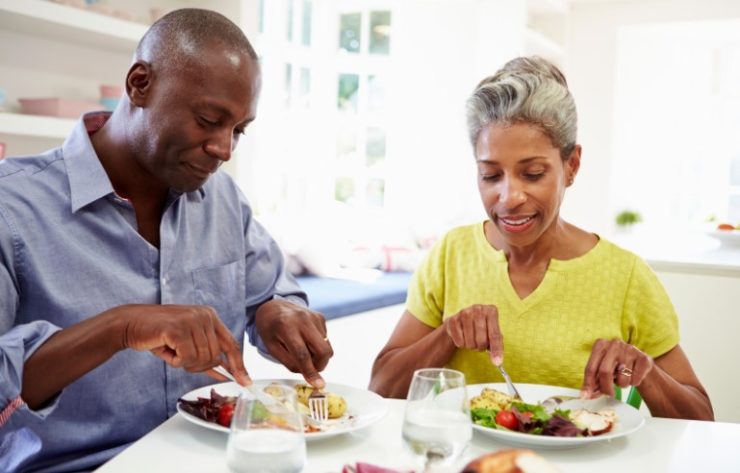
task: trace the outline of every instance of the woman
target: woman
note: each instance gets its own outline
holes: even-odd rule
[[[581,161],[581,146],[576,143],[576,108],[563,75],[555,66],[538,57],[513,59],[494,75],[482,81],[468,100],[468,125],[478,170],[478,187],[488,218],[485,222],[451,230],[427,255],[410,284],[406,311],[375,362],[369,388],[386,397],[405,397],[414,369],[447,366],[465,372],[469,384],[502,381],[496,366],[503,363],[505,346],[507,370],[515,381],[580,388],[584,397],[614,394],[614,386],[636,386],[654,416],[712,420],[713,414],[710,401],[679,344],[677,316],[669,298],[653,272],[639,257],[561,219],[559,212],[566,188],[573,184]]]

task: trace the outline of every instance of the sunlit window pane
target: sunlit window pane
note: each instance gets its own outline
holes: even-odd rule
[[[312,0],[303,0],[302,17],[302,27],[301,40],[302,44],[308,46],[311,44],[312,10]]]
[[[340,16],[339,48],[348,52],[356,53],[360,51],[361,41],[360,43],[361,33],[361,13],[349,13]]]
[[[736,156],[731,162],[730,181],[730,185],[735,186],[740,186],[740,156]]]
[[[740,221],[740,195],[731,195],[729,198],[728,222],[737,225]]]
[[[370,113],[377,113],[382,112],[385,106],[385,84],[381,77],[373,75],[368,76],[368,109]]]
[[[335,199],[338,201],[348,203],[352,201],[355,193],[355,187],[354,180],[349,177],[341,177],[336,180],[335,185]]]
[[[286,21],[287,21],[286,26],[286,37],[289,42],[293,40],[293,27],[294,5],[294,0],[287,0]]]
[[[291,100],[292,90],[292,64],[285,64],[284,87],[284,96],[286,104],[290,104]]]
[[[366,192],[366,201],[369,206],[376,207],[383,207],[384,201],[385,180],[381,179],[372,179],[367,183]]]
[[[359,86],[359,76],[355,74],[340,74],[338,81],[338,96],[337,105],[340,110],[346,110],[357,111],[357,97]]]
[[[366,160],[368,167],[384,160],[386,153],[386,137],[385,130],[380,128],[372,127],[367,129],[366,152]]]
[[[388,54],[390,49],[391,19],[391,11],[374,11],[370,13],[370,33],[369,52],[375,54]]]
[[[301,67],[300,72],[300,80],[299,87],[300,101],[302,106],[307,107],[310,105],[311,74],[310,69],[305,67]]]
[[[357,150],[357,131],[355,127],[351,126],[343,126],[337,132],[337,155],[341,157],[355,154]]]
[[[265,5],[265,0],[259,0],[258,10],[258,32],[260,33],[264,33],[264,27]]]

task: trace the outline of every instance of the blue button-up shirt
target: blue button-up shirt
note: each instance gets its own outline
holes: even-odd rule
[[[214,382],[211,378],[172,368],[148,352],[122,351],[63,390],[50,405],[39,411],[29,410],[20,397],[25,360],[56,331],[122,304],[200,304],[213,306],[240,343],[246,330],[252,342],[265,352],[254,326],[254,313],[260,304],[274,298],[284,298],[305,306],[305,296],[285,268],[280,250],[262,226],[256,222],[245,198],[227,173],[217,172],[197,191],[181,194],[172,192],[160,224],[160,249],[153,246],[138,234],[132,204],[116,195],[87,135],[103,122],[99,114],[91,114],[83,118],[62,146],[40,155],[0,160],[0,453],[0,470],[45,471],[71,471],[90,469],[102,463],[175,413],[177,398],[189,391]]]

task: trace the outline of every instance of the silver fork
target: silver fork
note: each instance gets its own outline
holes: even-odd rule
[[[320,390],[314,388],[308,398],[308,405],[310,416],[314,421],[323,422],[327,420],[329,416],[328,413],[329,409],[327,396]]]
[[[524,401],[523,400],[508,374],[505,370],[502,363],[501,365],[496,365],[499,370],[507,385],[507,388],[509,392],[509,395],[520,401]]]

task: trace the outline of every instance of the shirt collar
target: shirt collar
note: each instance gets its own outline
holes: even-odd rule
[[[111,112],[92,112],[84,115],[78,122],[75,127],[62,146],[62,152],[69,179],[72,209],[73,213],[93,202],[108,195],[115,193],[109,178],[98,157],[89,136],[99,130],[111,116]],[[170,190],[170,197],[176,200],[181,194]],[[201,199],[205,198],[205,191],[202,187],[197,191]]]
[[[72,211],[75,212],[85,206],[101,198],[114,192],[111,182],[92,145],[89,135],[100,129],[110,116],[110,112],[93,112],[84,115],[78,122],[72,132],[67,138],[62,146],[62,152],[70,184]]]

